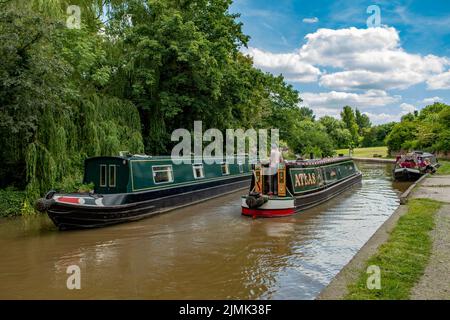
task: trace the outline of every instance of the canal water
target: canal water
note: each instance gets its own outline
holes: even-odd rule
[[[314,299],[399,205],[399,193],[407,188],[408,184],[396,184],[392,182],[390,165],[358,163],[364,182],[323,205],[288,218],[256,219],[240,216],[240,192],[145,220],[96,230],[58,232],[46,216],[0,220],[0,299],[49,299],[97,298],[152,299]],[[74,264],[80,268],[81,290],[68,290],[66,284],[68,277],[67,268]]]

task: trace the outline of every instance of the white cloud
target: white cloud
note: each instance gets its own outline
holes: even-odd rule
[[[442,102],[443,100],[443,99],[437,96],[429,98],[427,98],[423,99],[422,102],[428,105],[430,105],[434,103],[435,102]]]
[[[404,103],[399,107],[395,107],[395,111],[377,114],[373,109],[398,103],[402,98],[397,95],[392,95],[387,92],[393,89],[404,90],[417,84],[426,83],[429,90],[444,89],[450,89],[450,59],[446,57],[408,53],[401,47],[400,34],[395,28],[385,26],[377,28],[358,29],[354,27],[336,30],[330,29],[319,29],[305,37],[305,42],[297,51],[290,53],[273,53],[255,48],[251,48],[247,51],[253,58],[256,66],[266,71],[276,74],[282,73],[286,79],[292,82],[317,82],[322,87],[332,91],[319,93],[309,92],[300,94],[305,103],[315,111],[318,117],[326,114],[338,117],[341,108],[345,105],[357,107],[366,112],[374,123],[399,120],[403,115],[416,110],[415,106]],[[438,97],[424,99],[424,102],[443,101]]]
[[[371,121],[371,122],[375,124],[379,124],[391,122],[396,121],[396,122],[400,121],[401,117],[404,114],[393,114],[395,115],[383,113],[378,114],[367,112],[362,113],[366,115],[367,115]]]
[[[335,93],[327,97],[328,93],[317,94],[311,94],[307,93],[306,96],[309,101],[315,101],[316,107],[305,101],[306,105],[310,107],[314,112],[317,118],[320,118],[327,115],[335,118],[340,119],[341,108],[347,104],[352,106],[356,105],[349,101],[359,101],[359,103],[369,103],[370,99],[368,96],[363,95],[359,95],[356,97],[352,94],[341,92]],[[400,121],[401,117],[409,113],[413,113],[417,108],[413,105],[407,103],[403,103],[399,106],[401,111],[395,114],[391,114],[383,112],[381,113],[368,112],[368,111],[362,113],[368,116],[373,124],[379,124],[396,121],[396,122]],[[378,92],[378,96],[375,101],[381,104],[384,94]],[[386,95],[385,98],[398,101],[401,97],[390,97]],[[329,103],[335,100],[342,101],[343,104],[336,103]],[[372,91],[372,99],[376,94]],[[357,107],[361,109],[360,106]]]
[[[423,56],[415,54],[410,54],[404,51],[400,46],[400,38],[397,30],[392,27],[359,29],[353,27],[345,29],[319,29],[314,33],[308,34],[305,38],[307,39],[307,43],[301,47],[299,54],[306,60],[311,63],[345,69],[364,69],[376,72],[392,70],[392,66],[396,69],[415,69],[421,72],[431,71],[432,72],[443,72],[443,66],[449,62],[448,59],[439,57],[432,55]]]
[[[445,89],[450,89],[450,71],[449,71],[433,76],[427,81],[428,89],[432,90]]]
[[[336,72],[323,75],[320,80],[320,85],[337,90],[362,89],[378,89],[382,90],[395,89],[405,89],[411,86],[425,81],[432,75],[442,73],[450,62],[448,59],[432,55],[423,56],[405,52],[400,46],[400,39],[397,30],[391,27],[359,29],[353,27],[346,29],[320,29],[306,36],[307,43],[301,47],[298,53],[302,61],[318,66],[342,69]]]
[[[414,106],[410,104],[406,103],[402,103],[400,106],[401,109],[404,114],[411,113],[412,113],[418,109]]]
[[[340,119],[340,115],[341,109],[322,107],[311,107],[312,111],[313,110],[316,117],[316,119],[318,119],[325,116],[329,116],[333,117],[337,119]]]
[[[397,102],[402,98],[399,96],[390,96],[385,91],[379,90],[368,90],[367,92],[361,93],[338,92],[336,91],[316,93],[302,93],[301,96],[305,104],[312,108],[333,108],[340,109],[346,105],[354,106],[360,108],[383,106]]]
[[[319,19],[316,17],[312,17],[314,18],[304,18],[302,21],[305,23],[311,24],[319,22]]]
[[[352,65],[354,67],[362,64],[363,57],[360,57],[361,53],[367,53],[394,50],[398,46],[399,38],[398,33],[391,30],[387,31],[383,28],[358,29],[353,27],[346,29],[319,29],[315,32],[304,36],[307,41],[299,50],[299,55],[308,62],[324,66],[332,66],[338,68],[347,68]],[[352,61],[357,57],[358,61]]]
[[[322,86],[339,90],[370,89],[386,90],[387,89],[405,89],[412,85],[423,82],[424,76],[418,72],[411,70],[405,70],[402,72],[393,71],[389,72],[374,72],[366,70],[354,70],[350,71],[346,71],[323,75],[320,79],[319,84]]]
[[[319,69],[310,64],[303,62],[297,54],[290,53],[284,54],[277,54],[250,47],[246,53],[252,57],[255,65],[265,71],[270,72],[276,75],[281,74],[289,81],[298,82],[313,82],[317,81],[318,77],[321,73]]]
[[[312,109],[318,118],[328,115],[336,118],[340,118],[340,113],[344,105],[348,105],[362,109],[385,106],[391,104],[399,102],[402,98],[399,96],[391,96],[384,91],[380,90],[369,90],[364,93],[359,93],[339,92],[335,91],[318,93],[302,93],[301,95],[304,104]],[[407,113],[405,110],[410,110],[415,107],[405,103],[401,105],[402,111],[400,114],[392,115],[384,113],[378,114],[367,112],[362,112],[368,115],[372,122],[376,124],[400,120],[401,116]]]
[[[385,27],[362,29],[353,27],[344,29],[320,29],[305,36],[306,42],[297,52],[278,54],[265,51],[255,48],[251,48],[247,51],[254,59],[256,65],[264,70],[277,74],[282,73],[292,82],[314,82],[320,77],[319,82],[321,86],[336,90],[375,89],[379,90],[404,89],[422,82],[427,82],[430,89],[441,89],[450,88],[450,72],[443,73],[450,62],[449,58],[432,55],[424,56],[405,52],[400,45],[400,39],[398,31],[392,27]],[[320,72],[319,67],[328,68],[333,68],[333,73]]]
[[[396,121],[396,122],[400,121],[401,117],[409,113],[413,113],[413,112],[418,109],[413,105],[406,103],[402,103],[400,106],[401,111],[399,113],[395,114],[391,114],[383,113],[377,114],[369,112],[362,112],[367,115],[373,123],[378,124]]]

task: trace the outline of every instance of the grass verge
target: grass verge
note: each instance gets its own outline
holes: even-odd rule
[[[388,154],[387,150],[388,151],[386,146],[382,146],[380,147],[360,148],[355,148],[353,151],[353,156],[356,157],[360,157],[373,158],[374,154],[380,155],[384,158],[386,158]],[[338,154],[343,154],[347,156],[349,153],[349,149],[340,149],[335,151]]]
[[[390,235],[388,241],[379,248],[377,253],[366,262],[366,267],[361,273],[356,282],[348,286],[349,291],[345,299],[358,300],[403,300],[409,298],[411,290],[418,281],[423,273],[431,253],[432,243],[430,232],[434,227],[434,216],[441,206],[441,203],[433,200],[425,199],[413,199],[408,202],[408,210],[406,214],[400,218],[397,224]],[[373,265],[378,266],[381,271],[381,289],[373,289],[371,290],[367,288],[367,280],[370,275],[366,273],[367,267]]]
[[[442,165],[438,168],[437,173],[438,174],[443,174],[441,175],[450,174],[450,161],[440,161],[438,162]]]

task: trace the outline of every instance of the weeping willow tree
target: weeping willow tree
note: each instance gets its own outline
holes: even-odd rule
[[[83,20],[83,24],[93,27],[99,26],[96,23],[100,22],[100,18],[107,12],[110,3],[120,2],[121,1],[109,0],[34,0],[29,0],[25,1],[21,0],[6,0],[6,3],[20,10],[31,10],[35,12],[38,12],[45,17],[53,21],[58,20],[67,20],[68,16],[74,14],[70,7],[77,6],[81,9],[81,15]]]
[[[80,30],[70,30],[64,27],[58,17],[59,8],[63,7],[63,1],[46,0],[3,4],[0,16],[0,54],[6,58],[0,68],[0,73],[4,79],[0,84],[0,138],[3,142],[0,154],[3,163],[11,163],[15,165],[1,170],[2,179],[14,175],[5,183],[26,189],[26,198],[23,209],[24,213],[33,212],[32,203],[47,191],[53,188],[71,191],[81,183],[83,162],[86,157],[102,155],[117,155],[120,150],[141,153],[144,149],[139,114],[135,106],[129,101],[116,97],[104,88],[109,79],[109,71],[106,54],[102,47],[105,41],[95,32],[90,30],[85,26]]]
[[[27,199],[31,202],[48,190],[54,188],[71,191],[79,184],[82,177],[82,169],[83,160],[88,157],[102,155],[115,155],[124,150],[139,153],[144,150],[140,128],[139,114],[133,104],[111,97],[107,97],[94,94],[89,97],[85,97],[76,105],[59,113],[53,113],[50,109],[46,109],[40,120],[34,141],[28,145],[26,153],[27,176],[28,184],[26,189]]]

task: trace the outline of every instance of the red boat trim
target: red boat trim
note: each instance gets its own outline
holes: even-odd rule
[[[287,216],[295,214],[295,208],[277,209],[251,209],[244,207],[242,207],[242,214],[247,216],[258,217],[280,217]]]
[[[56,200],[59,202],[70,203],[79,204],[80,202],[80,198],[76,197],[60,197]]]

